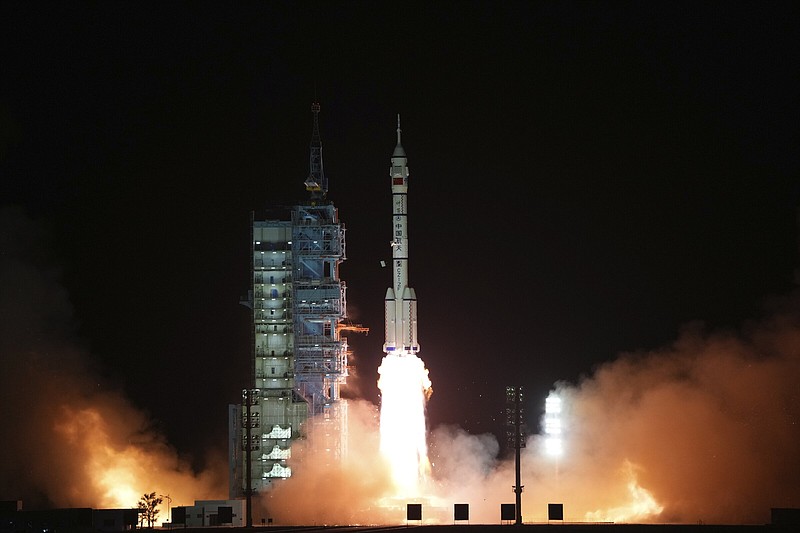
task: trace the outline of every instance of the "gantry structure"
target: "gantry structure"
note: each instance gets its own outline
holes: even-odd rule
[[[329,461],[339,461],[347,452],[347,404],[341,397],[341,389],[348,377],[348,346],[345,331],[367,331],[347,321],[345,283],[339,277],[339,266],[345,259],[345,229],[332,202],[327,199],[328,182],[324,174],[318,115],[321,107],[316,103],[312,104],[313,125],[310,149],[310,172],[304,183],[309,198],[291,207],[272,207],[251,215],[252,287],[245,303],[252,311],[252,373],[250,386],[242,391],[242,405],[231,407],[231,498],[269,490],[274,484],[292,476],[291,458],[293,445],[300,439],[312,437],[316,450],[324,450]]]

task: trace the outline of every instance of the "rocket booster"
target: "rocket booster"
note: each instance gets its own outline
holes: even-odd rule
[[[390,176],[392,195],[392,267],[392,277],[393,285],[387,289],[385,300],[385,341],[383,349],[386,354],[411,355],[420,351],[417,339],[417,304],[415,290],[408,286],[408,242],[407,205],[408,175],[407,158],[401,143],[400,115],[397,117],[397,144],[391,158]]]

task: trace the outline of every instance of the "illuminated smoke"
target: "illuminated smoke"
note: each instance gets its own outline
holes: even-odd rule
[[[278,524],[304,525],[313,524],[341,525],[346,524],[399,524],[404,522],[406,515],[405,503],[425,498],[429,502],[432,495],[430,484],[431,466],[428,457],[425,407],[432,390],[427,369],[417,356],[386,355],[379,369],[380,409],[369,402],[361,400],[342,400],[347,406],[348,422],[344,439],[347,452],[339,461],[331,461],[327,444],[331,435],[319,436],[315,432],[331,427],[309,420],[305,425],[308,431],[306,438],[294,444],[289,462],[294,475],[254,501],[254,522],[271,519]]]
[[[604,365],[577,385],[560,384],[556,391],[561,400],[562,456],[547,455],[548,434],[531,436],[522,454],[523,521],[546,521],[547,503],[563,502],[566,521],[710,523],[767,523],[771,507],[797,507],[800,502],[800,329],[797,294],[785,299],[768,320],[746,324],[741,333],[704,331],[695,325],[684,329],[673,346],[647,353],[626,354]],[[491,437],[469,435],[457,428],[437,428],[432,435],[433,474],[440,494],[448,494],[453,502],[471,502],[471,522],[498,522],[500,503],[513,503],[513,461],[496,461],[497,446]]]
[[[430,474],[430,465],[428,457],[426,420],[425,415],[426,403],[432,390],[428,372],[421,360],[416,355],[399,355],[389,354],[384,357],[378,371],[379,375],[378,386],[381,392],[380,421],[380,449],[384,458],[389,462],[397,497],[413,497],[418,496]]]
[[[572,519],[605,516],[619,521],[620,501],[630,501],[628,521],[644,519],[639,512],[650,497],[664,509],[647,520],[663,522],[768,523],[770,507],[797,507],[800,503],[800,361],[800,318],[797,294],[784,300],[770,318],[744,325],[742,333],[705,331],[697,325],[685,328],[674,345],[648,353],[625,354],[602,367],[577,386],[562,385],[557,392],[564,401],[564,456],[559,462],[558,475],[543,479],[542,472],[548,472],[547,462],[538,457],[542,442],[529,443],[527,461],[543,482],[538,488],[572,502]],[[626,481],[634,473],[637,490],[632,491]]]
[[[72,309],[51,258],[44,254],[47,231],[17,208],[0,208],[0,359],[2,366],[0,373],[0,417],[3,421],[5,437],[0,445],[0,500],[23,500],[24,509],[51,507],[135,508],[143,493],[169,494],[173,505],[192,505],[194,499],[223,498],[227,494],[225,458],[206,458],[214,465],[202,474],[195,473],[151,426],[151,421],[120,394],[101,381],[90,356],[73,341]],[[168,516],[166,498],[158,519],[165,520]]]
[[[800,507],[800,295],[794,294],[775,305],[769,318],[743,325],[740,332],[706,331],[696,326],[686,327],[671,346],[645,353],[622,354],[576,384],[558,383],[555,391],[562,400],[562,456],[555,458],[545,455],[545,435],[530,437],[522,456],[522,513],[524,522],[546,522],[547,503],[563,502],[565,521],[757,524],[769,522],[770,507]],[[132,507],[145,491],[171,495],[174,505],[190,505],[194,499],[219,499],[227,492],[225,464],[198,475],[184,465],[143,414],[99,379],[89,356],[72,342],[71,306],[56,272],[39,248],[45,232],[17,209],[0,208],[0,411],[6,436],[0,447],[0,499],[23,499],[27,509],[46,504],[55,506]],[[392,472],[380,450],[381,421],[377,407],[365,401],[350,401],[347,457],[338,465],[322,460],[312,447],[313,436],[293,454],[289,464],[304,464],[289,481],[256,501],[255,521],[271,516],[277,524],[403,524],[406,510],[378,505],[396,494]],[[500,503],[513,503],[514,462],[499,458],[502,450],[493,434],[470,435],[459,427],[442,425],[428,433],[428,451],[433,467],[424,493],[440,504],[439,522],[452,523],[452,503],[469,503],[471,524],[498,523]],[[527,413],[540,411],[529,390]],[[438,517],[426,504],[422,517]]]
[[[328,436],[319,439],[315,432],[326,426],[308,421],[304,426],[310,429],[306,439],[297,441],[292,448],[292,455],[289,461],[294,475],[254,500],[254,524],[271,518],[275,524],[306,525],[327,525],[385,523],[401,523],[405,515],[379,506],[378,501],[390,495],[393,486],[390,469],[379,453],[379,412],[372,403],[359,400],[341,400],[347,403],[348,423],[344,439],[347,452],[339,461],[330,461],[324,442],[330,442]]]
[[[522,513],[524,522],[547,522],[547,503],[563,503],[565,522],[762,524],[769,521],[770,508],[800,506],[800,312],[800,297],[793,295],[774,308],[770,318],[746,324],[740,332],[710,332],[696,326],[686,327],[672,345],[652,352],[622,354],[576,384],[559,383],[554,391],[561,400],[562,455],[555,457],[546,454],[547,434],[530,436],[522,455]],[[320,478],[307,471],[303,480],[292,478],[287,484],[293,497],[279,499],[275,516],[294,508],[296,524],[404,523],[406,509],[381,507],[381,502],[395,493],[394,480],[380,453],[377,436],[380,429],[375,408],[361,404],[372,415],[359,417],[359,426],[350,430],[350,443],[362,443],[336,476]],[[427,435],[432,466],[430,483],[424,485],[425,502],[438,502],[439,509],[423,506],[423,520],[451,524],[453,503],[469,503],[471,524],[500,523],[500,504],[514,502],[514,460],[500,459],[501,447],[491,434],[472,435],[457,426],[441,425]],[[318,508],[333,497],[335,511],[325,514]],[[541,406],[528,405],[527,412],[541,411]],[[308,511],[315,521],[304,521],[302,515]]]

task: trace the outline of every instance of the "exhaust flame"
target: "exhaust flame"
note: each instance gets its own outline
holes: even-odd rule
[[[422,485],[430,477],[431,467],[428,457],[425,411],[426,403],[432,392],[428,371],[421,359],[414,355],[398,355],[390,354],[385,356],[378,370],[379,375],[378,386],[381,392],[380,429],[380,450],[383,457],[388,461],[397,497],[410,497],[419,496]]]

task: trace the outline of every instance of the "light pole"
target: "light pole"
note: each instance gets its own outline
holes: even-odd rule
[[[171,515],[171,506],[172,498],[168,494],[166,495],[161,495],[161,497],[167,499],[168,503],[168,522],[170,525],[170,529],[172,528]]]
[[[516,483],[513,488],[516,495],[516,516],[515,525],[522,525],[521,500],[521,496],[524,486],[521,485],[521,476],[520,463],[521,455],[520,450],[525,447],[524,422],[524,415],[522,405],[523,390],[521,386],[506,386],[506,398],[507,404],[506,411],[508,444],[514,447],[515,451],[515,479]]]
[[[252,486],[251,443],[252,435],[251,437],[252,418],[251,407],[258,397],[259,389],[243,389],[243,401],[246,409],[244,418],[245,432],[245,482],[246,486],[245,490],[246,502],[246,528],[253,528],[252,517],[252,496],[253,490]]]

